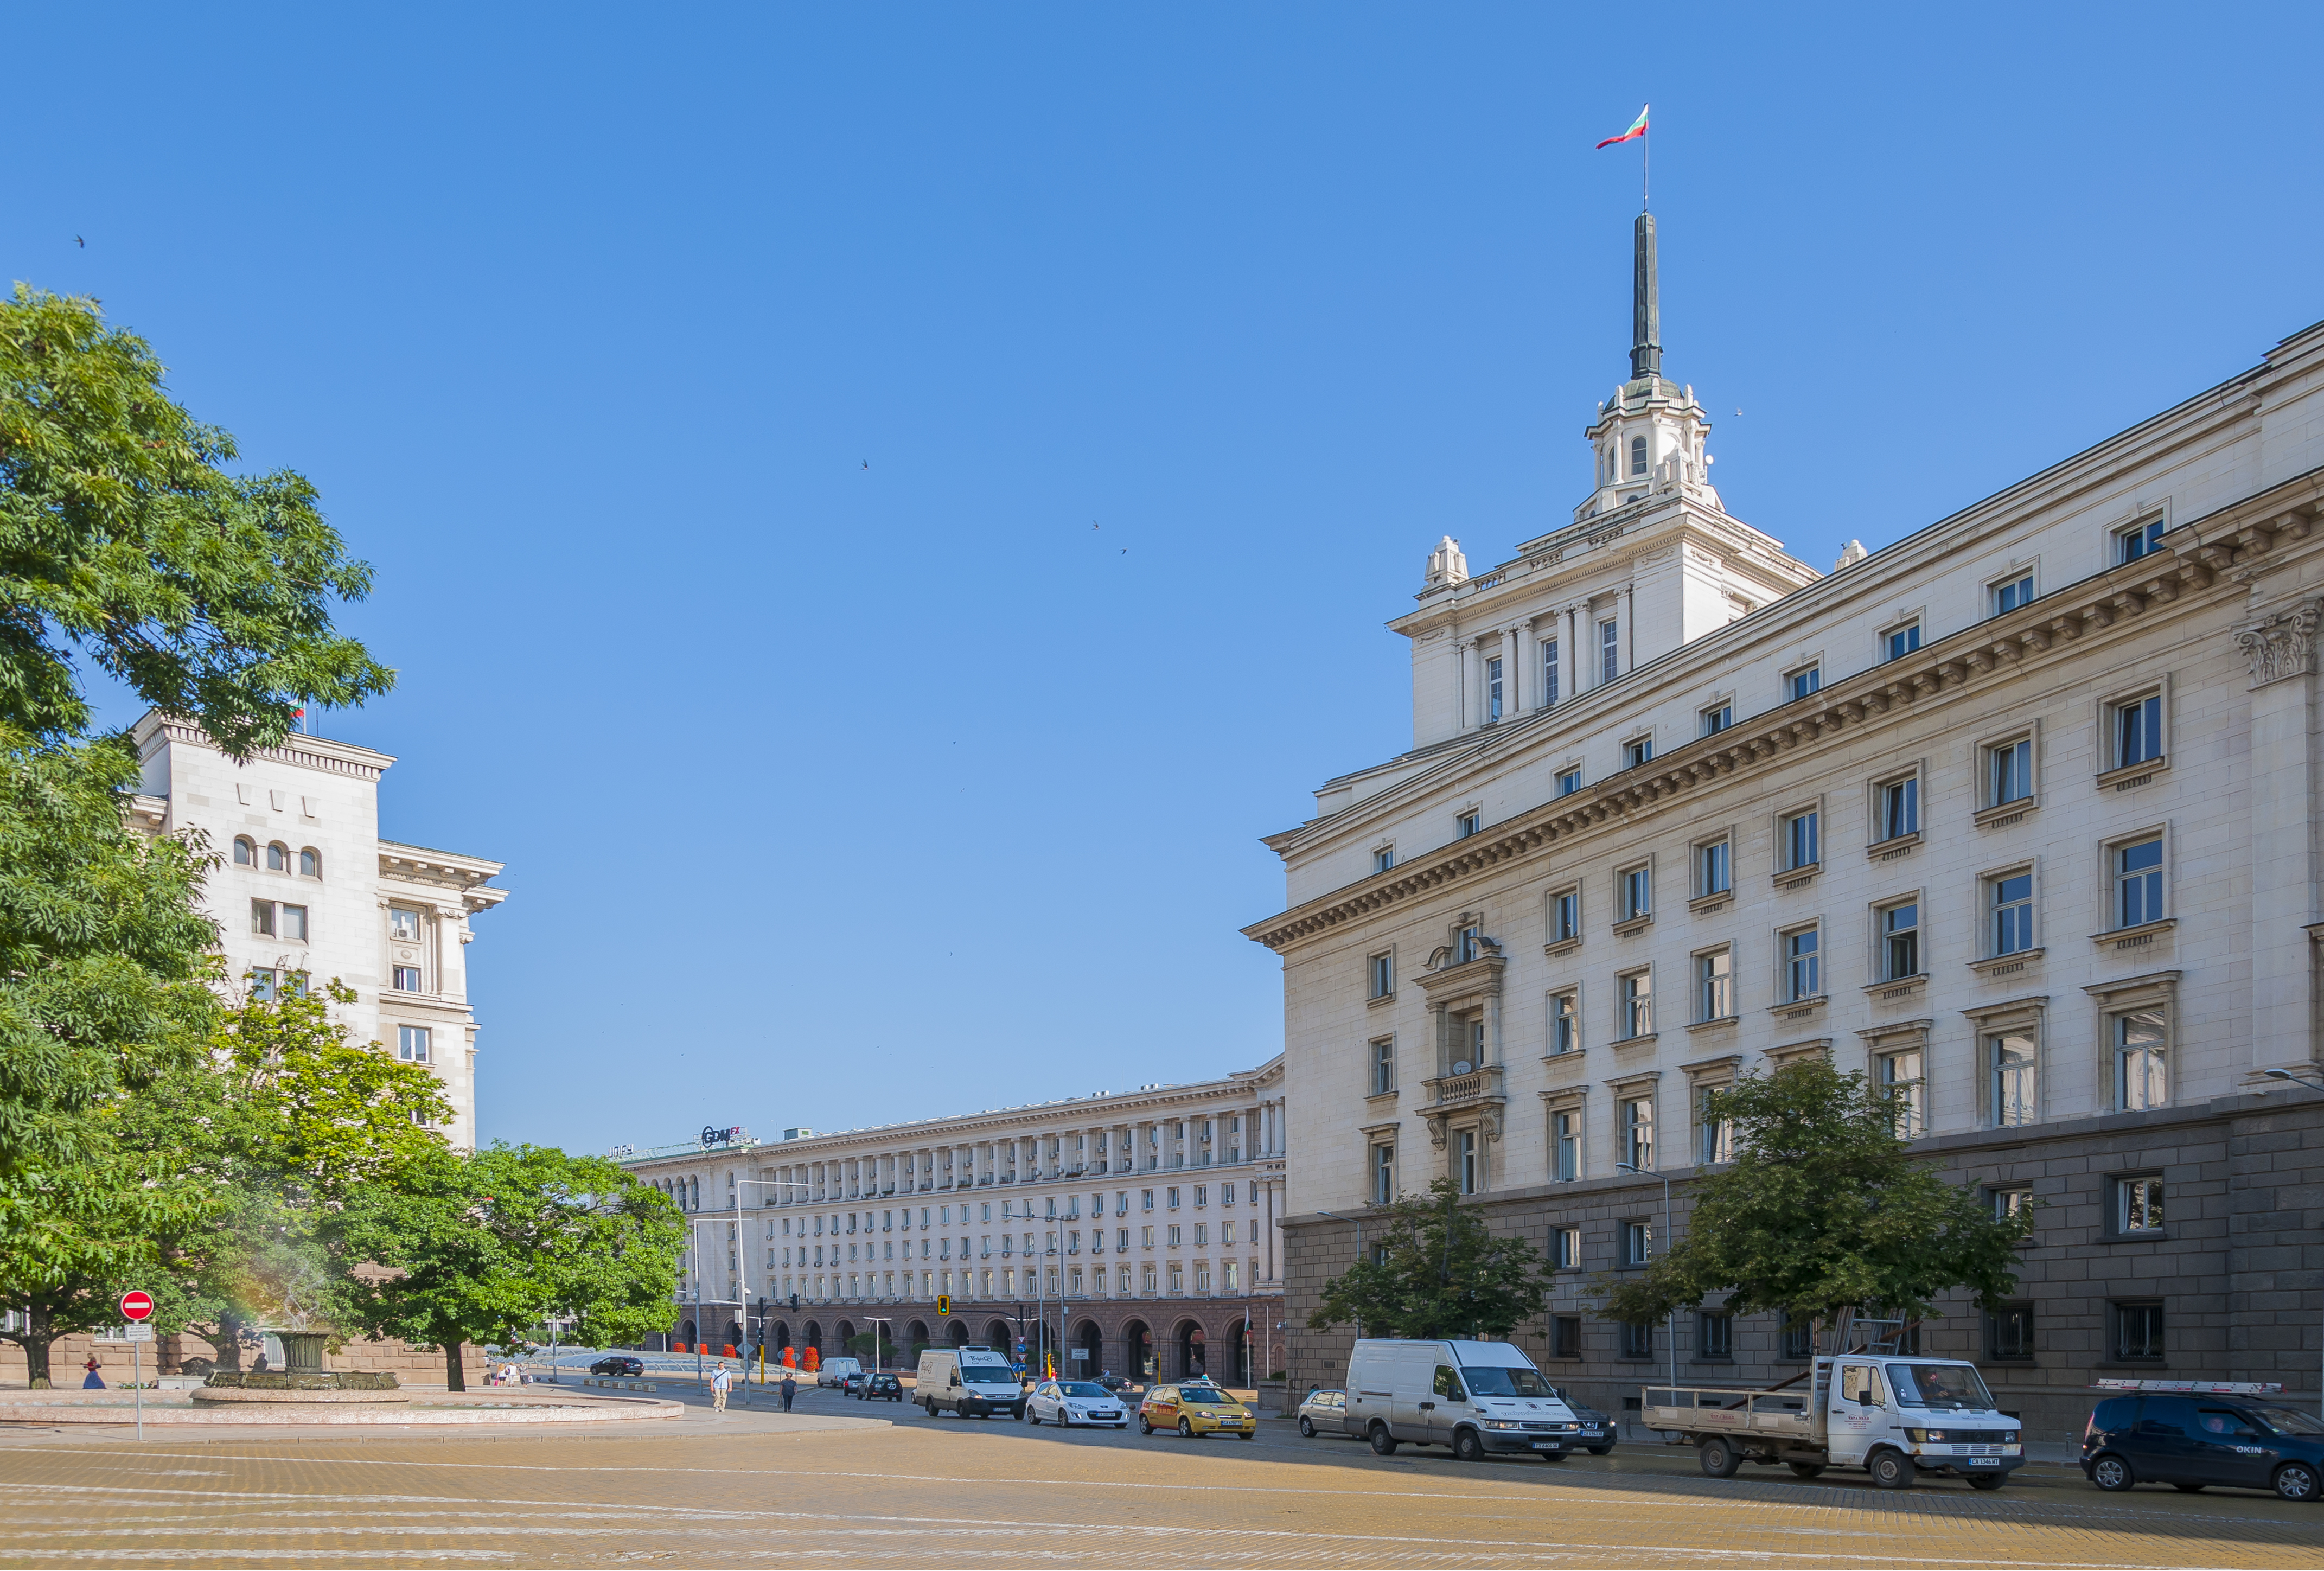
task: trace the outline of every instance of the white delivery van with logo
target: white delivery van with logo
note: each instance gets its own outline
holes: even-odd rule
[[[840,1356],[822,1361],[817,1371],[816,1385],[820,1388],[836,1388],[842,1385],[848,1375],[862,1372],[862,1363],[853,1357]]]
[[[917,1372],[917,1398],[929,1417],[946,1410],[961,1417],[987,1417],[1001,1412],[1021,1420],[1025,1409],[1025,1393],[1014,1369],[1006,1354],[981,1345],[947,1349],[929,1349],[921,1354]]]
[[[1580,1419],[1521,1350],[1508,1342],[1369,1339],[1357,1341],[1348,1368],[1344,1424],[1347,1434],[1367,1438],[1378,1455],[1392,1455],[1402,1443],[1446,1446],[1460,1461],[1478,1461],[1489,1453],[1527,1453],[1560,1462],[1571,1452],[1611,1443],[1602,1421]]]

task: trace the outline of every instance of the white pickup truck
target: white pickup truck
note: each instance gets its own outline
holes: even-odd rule
[[[1831,1465],[1865,1469],[1880,1488],[1908,1488],[1921,1471],[1959,1474],[1978,1489],[1997,1489],[2024,1459],[2019,1421],[1999,1411],[1973,1363],[1884,1352],[1815,1355],[1803,1389],[1709,1387],[1646,1387],[1641,1397],[1641,1423],[1696,1446],[1702,1473],[1718,1479],[1732,1476],[1745,1461],[1787,1465],[1801,1477],[1815,1477]]]

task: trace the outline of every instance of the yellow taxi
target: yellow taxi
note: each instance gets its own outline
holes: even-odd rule
[[[1140,1433],[1150,1435],[1157,1428],[1174,1428],[1183,1437],[1199,1437],[1213,1433],[1233,1434],[1247,1441],[1256,1437],[1256,1417],[1250,1409],[1221,1389],[1201,1382],[1156,1387],[1148,1393],[1138,1412]]]

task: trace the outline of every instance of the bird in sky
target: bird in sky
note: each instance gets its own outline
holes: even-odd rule
[[[868,470],[869,467],[868,460],[863,460],[862,466],[863,469]]]
[[[86,243],[84,238],[77,234],[76,238],[77,245],[85,249]]]

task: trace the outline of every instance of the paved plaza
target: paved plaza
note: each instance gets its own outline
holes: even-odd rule
[[[286,1438],[150,1433],[142,1446],[117,1431],[0,1431],[0,1474],[10,1507],[0,1566],[1314,1566],[2312,1567],[2324,1563],[2324,1507],[2290,1505],[2259,1494],[2098,1493],[2071,1467],[2031,1465],[2006,1491],[1980,1495],[1949,1479],[1890,1494],[1838,1474],[1811,1483],[1760,1468],[1722,1483],[1700,1477],[1690,1453],[1642,1444],[1557,1465],[1521,1460],[1463,1467],[1434,1452],[1379,1459],[1357,1442],[1301,1438],[1287,1421],[1268,1419],[1255,1443],[965,1421],[807,1392],[789,1419],[757,1406],[719,1418],[694,1400],[679,1421],[588,1434]]]

